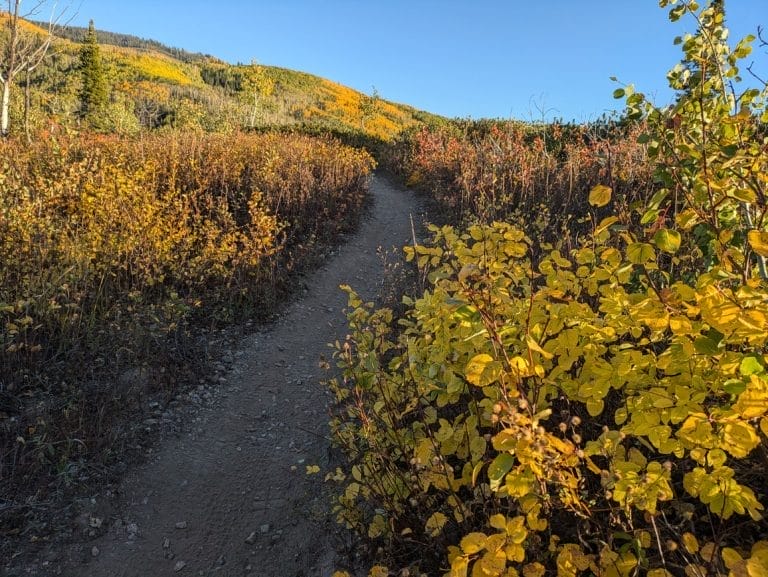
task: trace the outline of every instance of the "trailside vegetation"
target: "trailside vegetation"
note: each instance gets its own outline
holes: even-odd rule
[[[189,382],[202,376],[209,345],[204,335],[239,318],[267,318],[288,291],[295,272],[302,271],[316,254],[355,226],[363,208],[373,158],[330,138],[272,134],[203,135],[192,133],[169,133],[130,138],[111,136],[49,136],[27,144],[14,139],[0,141],[0,493],[5,504],[0,513],[0,528],[6,534],[27,530],[25,517],[54,493],[92,481],[125,441],[127,417],[145,408],[148,395],[170,398]]]
[[[563,224],[587,213],[586,194],[594,182],[602,182],[612,187],[617,196],[628,204],[648,198],[655,189],[646,146],[636,141],[644,131],[643,124],[606,118],[592,124],[578,125],[556,122],[544,125],[501,120],[467,121],[458,120],[426,124],[403,133],[396,138],[383,161],[410,186],[428,193],[453,221],[491,222],[495,220],[507,220],[541,212]]]
[[[445,145],[433,149],[440,160],[414,166],[445,166],[445,182],[462,184],[445,198],[459,200],[463,210],[483,212],[498,205],[475,196],[471,183],[509,182],[506,194],[524,202],[521,187],[529,181],[531,201],[555,181],[585,207],[586,233],[569,242],[536,240],[515,222],[478,223],[465,228],[433,227],[431,242],[405,250],[426,284],[421,294],[404,300],[409,312],[396,323],[391,310],[364,303],[348,288],[350,337],[336,348],[343,377],[330,383],[339,404],[332,425],[335,439],[350,461],[327,476],[342,486],[336,509],[339,521],[370,539],[379,553],[370,575],[621,577],[761,577],[768,574],[768,355],[768,286],[765,264],[768,253],[768,155],[766,87],[741,89],[739,64],[750,54],[751,37],[729,47],[721,1],[700,6],[694,0],[662,1],[672,19],[691,18],[698,30],[678,39],[684,58],[668,75],[677,100],[660,109],[629,85],[614,94],[626,100],[628,129],[648,164],[625,169],[652,172],[640,182],[653,185],[627,202],[620,196],[633,195],[629,173],[624,194],[595,166],[590,187],[567,188],[569,152],[533,180],[519,169],[537,168],[509,154],[507,167],[478,159],[468,175],[459,174],[460,154],[444,163]],[[500,154],[491,144],[503,142],[492,130],[477,150]],[[540,158],[548,158],[543,140],[534,136],[532,144]]]

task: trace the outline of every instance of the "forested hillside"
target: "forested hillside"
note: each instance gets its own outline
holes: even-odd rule
[[[349,137],[364,137],[387,140],[406,128],[438,117],[409,106],[390,102],[379,96],[373,88],[371,94],[365,94],[332,81],[306,73],[254,63],[230,64],[212,56],[192,53],[128,35],[95,30],[108,91],[108,104],[98,124],[98,130],[127,134],[164,127],[219,132],[233,131],[241,128],[292,127],[314,132],[333,132]],[[81,126],[79,90],[81,85],[80,53],[89,33],[85,28],[63,26],[54,28],[55,36],[48,57],[29,74],[30,94],[29,120],[34,128],[45,128],[53,121],[58,126]],[[13,88],[11,107],[14,130],[20,131],[25,98],[22,92],[27,81],[26,74]],[[42,35],[46,29],[45,22],[26,26]]]

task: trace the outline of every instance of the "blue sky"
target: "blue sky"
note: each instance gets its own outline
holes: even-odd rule
[[[231,62],[259,62],[313,73],[370,93],[374,85],[382,97],[452,117],[511,117],[528,120],[557,117],[587,122],[619,106],[610,96],[617,85],[608,78],[614,76],[665,103],[669,98],[664,75],[679,59],[679,49],[671,44],[675,35],[694,29],[692,20],[672,25],[656,0],[216,0],[76,0],[80,7],[72,24],[85,25],[92,17],[97,28],[155,39],[172,46],[207,53]],[[768,0],[726,0],[732,40],[755,32],[759,23],[768,29]],[[753,54],[763,75],[768,77],[768,48]]]

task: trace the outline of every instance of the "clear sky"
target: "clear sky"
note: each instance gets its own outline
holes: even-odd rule
[[[610,97],[617,84],[609,79],[612,75],[665,103],[669,100],[664,73],[679,60],[679,48],[672,45],[673,36],[694,29],[692,20],[672,25],[656,0],[72,0],[78,11],[72,24],[85,25],[92,17],[98,29],[128,33],[192,51],[207,53],[233,63],[252,61],[310,72],[369,93],[374,85],[382,97],[451,117],[510,117],[529,120],[558,117],[568,120],[589,121],[621,105]],[[727,20],[734,40],[755,31],[760,23],[768,30],[768,0],[726,0]],[[768,77],[768,47],[753,53],[759,70]]]

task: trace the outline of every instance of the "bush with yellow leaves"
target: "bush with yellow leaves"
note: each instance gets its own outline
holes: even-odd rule
[[[688,14],[698,21],[699,31],[681,39],[686,60],[669,75],[678,100],[671,108],[658,109],[629,87],[615,94],[627,98],[628,116],[646,121],[641,141],[647,146],[661,190],[626,214],[611,213],[612,188],[598,184],[585,199],[591,207],[589,234],[570,250],[532,241],[520,228],[501,222],[463,230],[433,227],[431,243],[407,249],[407,256],[430,281],[420,297],[406,300],[409,311],[395,332],[391,311],[364,303],[350,290],[350,337],[337,351],[344,378],[331,383],[340,405],[332,425],[336,441],[348,454],[350,466],[329,476],[343,485],[336,509],[340,521],[373,539],[384,551],[375,574],[443,574],[447,576],[670,577],[760,577],[768,574],[768,525],[763,514],[768,500],[768,309],[766,176],[768,169],[766,90],[748,89],[736,100],[728,89],[739,59],[749,54],[749,39],[729,49],[719,3],[701,7],[686,0],[672,3],[672,19]]]
[[[4,495],[12,495],[9,487],[23,480],[25,490],[37,490],[37,480],[52,487],[50,475],[62,480],[73,464],[112,452],[110,445],[119,431],[113,420],[136,407],[153,387],[170,395],[189,367],[203,359],[196,336],[198,327],[213,328],[244,316],[266,317],[288,289],[291,272],[306,265],[313,252],[355,225],[360,215],[373,162],[370,156],[329,139],[294,135],[204,135],[170,133],[126,139],[108,136],[51,136],[28,145],[14,140],[0,141],[0,472]],[[121,379],[135,370],[152,373],[152,379]]]

